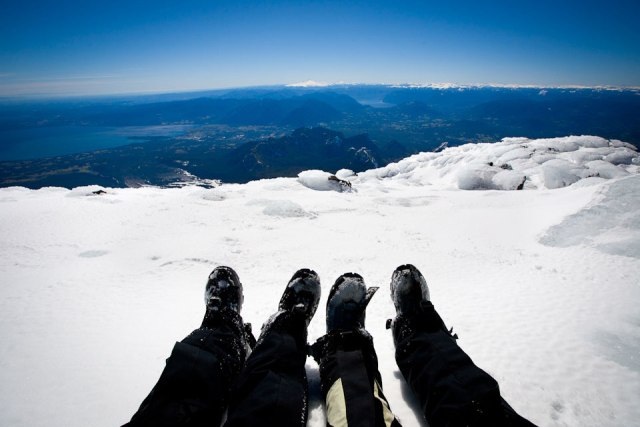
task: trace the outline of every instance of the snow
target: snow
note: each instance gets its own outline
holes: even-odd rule
[[[372,177],[405,180],[421,185],[436,185],[446,189],[481,190],[493,189],[500,190],[515,190],[525,179],[523,187],[527,189],[541,188],[552,189],[564,187],[575,183],[582,179],[597,176],[609,179],[636,174],[640,171],[640,155],[632,145],[615,140],[609,140],[593,136],[570,136],[549,139],[505,138],[497,143],[467,144],[457,147],[450,147],[440,152],[432,153],[421,153],[382,168],[372,170],[360,175],[364,181]]]
[[[298,181],[304,186],[313,190],[322,191],[328,191],[347,192],[351,191],[351,187],[347,183],[336,176],[326,172],[318,170],[310,170],[301,172],[298,176]],[[342,169],[339,171],[341,176],[348,175],[348,170]]]
[[[623,91],[628,90],[633,92],[640,90],[640,87],[632,86],[599,85],[595,86],[577,85],[543,85],[521,84],[482,83],[477,83],[465,84],[450,82],[442,82],[440,83],[398,83],[390,85],[390,87],[419,89],[424,88],[447,90],[460,90],[490,88],[513,89],[542,89],[539,94],[546,95],[548,89],[564,89],[614,91]]]
[[[298,204],[289,200],[283,199],[277,200],[259,199],[248,203],[251,205],[258,205],[264,207],[262,211],[264,215],[276,217],[289,217],[293,218],[310,216],[311,217],[315,216],[315,213],[306,211]]]
[[[629,426],[640,420],[640,317],[637,306],[640,299],[640,178],[637,152],[624,143],[593,137],[570,137],[550,140],[506,139],[497,143],[448,148],[439,153],[422,153],[383,168],[356,174],[340,173],[353,184],[353,192],[324,191],[329,173],[309,172],[295,178],[256,181],[243,185],[223,185],[210,189],[191,186],[173,189],[47,188],[35,191],[17,187],[0,189],[0,333],[0,426],[114,426],[126,422],[157,380],[173,345],[201,323],[205,280],[217,264],[235,267],[245,287],[243,316],[256,330],[275,312],[284,286],[297,269],[308,266],[319,273],[323,290],[320,307],[308,329],[311,342],[325,333],[325,301],[334,279],[348,270],[362,274],[368,286],[381,286],[367,309],[367,328],[375,340],[385,393],[394,412],[406,426],[421,426],[418,407],[395,365],[393,343],[384,321],[395,314],[388,287],[392,271],[399,265],[412,262],[425,274],[435,306],[473,360],[499,381],[504,398],[519,412],[540,426]],[[306,363],[310,384],[309,426],[325,425],[317,365],[310,357]],[[512,188],[520,176],[527,176],[523,191],[496,191]],[[460,191],[464,188],[492,188],[484,191]]]
[[[336,172],[336,177],[344,180],[350,178],[357,176],[356,175],[354,171],[349,169],[341,169]]]
[[[325,87],[330,86],[330,84],[325,82],[321,82],[310,80],[306,81],[288,84],[285,86],[290,87]]]

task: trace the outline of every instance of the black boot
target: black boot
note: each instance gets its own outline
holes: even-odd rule
[[[205,289],[205,303],[208,310],[216,310],[229,309],[234,311],[239,314],[243,303],[243,287],[236,272],[232,268],[224,266],[219,266],[214,269],[209,276]]]
[[[359,274],[353,273],[345,273],[338,278],[334,284],[330,292],[327,304],[326,313],[327,333],[338,330],[351,330],[365,327],[365,316],[366,308],[370,300],[378,289],[378,287],[370,287],[368,290],[362,278]]]
[[[452,331],[447,331],[445,324],[434,308],[430,300],[430,294],[426,281],[420,271],[410,263],[396,268],[392,275],[390,286],[392,300],[396,309],[396,319],[387,321],[387,329],[392,328],[393,335],[396,346],[417,331],[434,332],[442,330],[451,334],[453,339],[457,339],[457,335],[452,335]]]
[[[320,283],[317,273],[307,269],[301,269],[295,273],[286,286],[278,306],[278,311],[264,324],[260,337],[247,361],[243,370],[233,389],[228,418],[225,426],[231,427],[253,425],[306,426],[308,393],[305,365],[307,354],[307,326],[316,310],[320,296]]]
[[[263,326],[258,343],[273,330],[285,331],[292,335],[301,347],[306,347],[307,331],[307,326],[314,315],[318,305],[321,293],[320,281],[318,275],[313,270],[307,269],[300,269],[292,276],[285,289],[278,306],[278,311],[268,319]]]
[[[398,266],[393,273],[390,286],[391,288],[391,297],[393,301],[398,315],[411,315],[419,310],[420,302],[425,301],[430,301],[430,293],[426,281],[423,276],[417,268],[410,264]]]
[[[286,287],[279,304],[279,311],[295,311],[303,313],[307,326],[315,313],[319,302],[321,291],[319,277],[315,272],[309,269],[299,269],[293,276]]]
[[[201,326],[180,342],[176,343],[163,371],[157,383],[127,426],[134,427],[148,427],[203,426],[220,425],[225,409],[228,405],[231,386],[236,381],[247,358],[250,337],[240,315],[242,303],[242,286],[236,273],[230,267],[218,267],[210,274],[205,290],[206,312]]]
[[[373,287],[367,288],[362,277],[356,273],[345,273],[338,278],[333,285],[328,298],[326,309],[326,316],[327,334],[317,340],[309,351],[319,364],[328,354],[332,354],[337,350],[341,350],[366,347],[373,349],[372,338],[365,329],[366,307],[379,287]],[[375,356],[375,352],[369,352]]]
[[[475,365],[471,359],[456,343],[457,336],[448,330],[430,300],[428,287],[424,278],[418,269],[411,265],[402,265],[395,270],[391,279],[391,296],[396,309],[396,319],[387,321],[387,328],[391,327],[395,344],[397,364],[404,377],[418,399],[426,419],[430,426],[471,426],[475,427],[494,426],[498,427],[517,426],[532,426],[529,422],[515,413],[501,397],[498,384],[491,376]]]
[[[390,425],[396,427],[400,425],[392,413],[382,390],[382,383],[372,337],[365,329],[365,313],[367,305],[378,288],[374,287],[367,289],[362,277],[354,273],[346,273],[339,277],[331,289],[327,304],[327,334],[317,340],[311,348],[311,353],[320,366],[321,387],[327,406],[327,425],[340,425],[346,421],[349,425],[360,426]]]
[[[251,324],[248,323],[244,324],[240,315],[243,301],[243,288],[241,283],[237,274],[232,268],[224,266],[219,266],[214,269],[209,276],[205,288],[205,292],[204,296],[206,308],[205,315],[201,327],[211,329],[218,327],[221,323],[230,324],[240,331],[241,339],[245,347],[252,348],[255,344],[255,339],[251,331]]]

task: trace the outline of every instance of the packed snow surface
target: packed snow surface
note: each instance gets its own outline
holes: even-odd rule
[[[572,137],[541,140],[511,138],[495,144],[474,144],[414,156],[383,168],[355,175],[343,171],[339,176],[352,182],[352,192],[316,191],[337,188],[322,181],[329,175],[311,171],[305,178],[274,179],[207,189],[192,186],[174,189],[104,189],[106,194],[93,194],[99,187],[29,189],[13,187],[0,190],[0,332],[0,426],[115,426],[127,421],[156,382],[174,343],[200,324],[203,314],[203,289],[208,275],[216,265],[229,265],[237,270],[245,289],[243,316],[255,330],[276,311],[283,288],[296,269],[309,266],[320,274],[323,292],[321,305],[308,329],[311,342],[325,333],[325,301],[333,281],[345,271],[359,272],[369,286],[381,286],[368,307],[367,328],[374,337],[385,393],[393,410],[405,426],[423,425],[417,405],[395,364],[393,343],[384,321],[395,314],[389,291],[390,274],[399,264],[412,263],[425,273],[434,305],[460,338],[458,342],[474,361],[499,381],[504,398],[520,413],[540,426],[629,426],[638,424],[640,387],[640,177],[637,151],[622,142],[593,137]],[[309,426],[325,425],[317,364],[308,358],[307,367],[310,383]],[[516,188],[524,181],[523,191],[494,191]]]

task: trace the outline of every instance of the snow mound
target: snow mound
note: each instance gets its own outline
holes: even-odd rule
[[[304,217],[312,217],[316,215],[306,211],[298,204],[288,200],[278,200],[276,201],[272,201],[266,202],[262,213],[268,216],[281,217],[297,218]]]
[[[596,201],[592,202],[589,206],[566,218],[560,223],[550,228],[540,239],[541,243],[549,246],[562,247],[568,247],[576,245],[583,245],[592,246],[605,253],[636,258],[640,258],[640,211],[635,208],[640,205],[640,176],[634,176],[625,179],[613,182]]]
[[[347,169],[341,169],[336,172],[336,177],[340,179],[345,180],[349,178],[352,178],[356,176],[356,174],[353,170]]]
[[[491,190],[554,189],[570,186],[586,178],[597,177],[607,179],[619,178],[640,173],[640,155],[633,145],[617,140],[610,140],[593,136],[571,136],[545,139],[506,138],[496,143],[467,144],[448,148],[438,153],[421,153],[381,168],[368,171],[359,175],[360,183],[370,180],[389,179],[420,185],[435,185],[446,188],[456,188],[464,190]]]
[[[341,179],[327,172],[316,170],[302,171],[298,176],[298,181],[304,186],[317,191],[327,191],[348,192],[352,191],[351,184],[347,181]],[[344,175],[346,170],[342,170],[340,172]]]
[[[93,196],[106,194],[107,192],[105,188],[101,186],[97,185],[92,185],[86,186],[77,187],[71,190],[67,193],[67,197],[73,198],[78,197]]]
[[[203,200],[212,201],[222,201],[226,198],[221,194],[214,189],[211,190],[208,190],[204,192],[201,196]]]

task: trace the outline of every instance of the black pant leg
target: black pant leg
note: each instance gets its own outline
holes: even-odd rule
[[[239,324],[228,322],[210,329],[206,328],[196,329],[181,342],[176,343],[163,371],[157,383],[129,422],[124,426],[131,427],[140,427],[144,426],[163,427],[187,426],[192,427],[219,426],[228,401],[229,391],[232,383],[239,373],[244,361],[246,349]]]
[[[304,314],[289,312],[281,312],[264,325],[263,331],[253,351],[233,388],[225,427],[250,426],[306,426],[307,408],[308,390],[305,366],[307,349],[306,340],[307,333]]]
[[[359,427],[400,427],[400,424],[391,411],[387,400],[383,393],[381,377],[378,371],[378,363],[371,336],[365,330],[352,330],[350,331],[334,331],[319,339],[312,349],[315,358],[319,361],[322,393],[326,403],[327,417],[327,425],[334,427],[342,426]]]
[[[534,425],[516,413],[501,397],[498,383],[487,373],[475,365],[471,359],[457,344],[455,339],[446,329],[441,319],[430,302],[423,302],[420,312],[411,318],[398,317],[393,324],[394,340],[396,344],[396,360],[401,372],[420,401],[425,417],[431,427],[448,426],[531,426]]]

